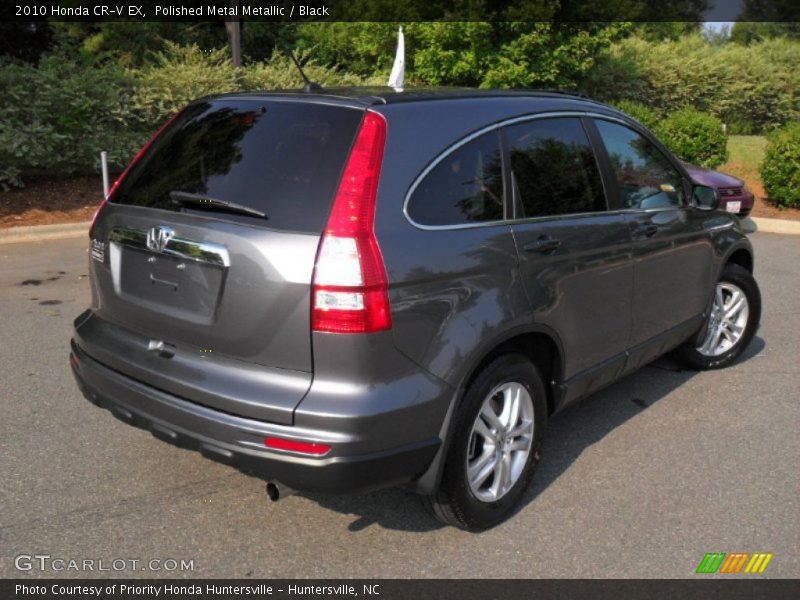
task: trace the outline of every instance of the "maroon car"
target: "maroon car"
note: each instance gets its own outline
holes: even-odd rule
[[[720,209],[736,214],[741,218],[748,217],[754,205],[754,195],[746,186],[744,181],[731,175],[685,163],[686,168],[690,176],[698,184],[715,188],[720,192]]]

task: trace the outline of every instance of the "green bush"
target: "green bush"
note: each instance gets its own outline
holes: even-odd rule
[[[13,187],[25,187],[21,177],[21,170],[17,167],[6,165],[2,165],[0,168],[0,191],[7,191]]]
[[[712,115],[688,108],[671,113],[655,127],[655,132],[661,141],[683,160],[693,164],[708,168],[714,168],[727,161],[727,138],[724,131],[722,122]]]
[[[780,206],[787,207],[800,208],[800,123],[796,122],[769,135],[765,156],[761,166],[761,177],[768,197]]]
[[[236,70],[231,63],[229,52],[225,49],[203,51],[197,45],[181,46],[171,42],[166,42],[164,51],[152,55],[152,62],[140,70],[129,70],[130,77],[134,80],[135,90],[132,99],[132,109],[147,125],[149,130],[153,130],[188,103],[197,98],[209,95],[236,91],[240,87]]]
[[[133,96],[133,110],[153,130],[188,103],[197,98],[209,95],[246,90],[296,89],[302,87],[303,81],[296,67],[287,56],[275,52],[268,60],[249,64],[240,69],[233,68],[227,48],[205,51],[194,45],[182,46],[165,41],[166,49],[154,55],[152,63],[141,70],[129,72],[135,83],[135,92]],[[375,81],[317,65],[312,61],[307,62],[300,56],[304,71],[311,80],[327,87],[364,85]]]
[[[728,125],[730,133],[751,134],[766,131],[800,118],[800,42],[786,39],[773,39],[744,46],[737,44],[710,44],[699,35],[672,40],[654,42],[632,37],[613,44],[586,76],[582,84],[589,94],[601,100],[612,102],[624,99],[638,102],[659,111],[669,111],[684,107],[710,112]]]
[[[38,66],[23,64],[0,64],[0,141],[0,186],[21,185],[24,176],[39,174],[72,174],[94,172],[99,166],[99,151],[107,150],[112,167],[121,168],[146,136],[133,117],[130,107],[132,87],[124,71],[112,65],[88,68],[79,62],[63,55],[50,55],[42,59]]]
[[[622,100],[614,103],[614,106],[629,116],[633,118],[649,129],[654,129],[658,123],[660,118],[657,112],[640,103],[627,100]]]
[[[165,41],[165,50],[152,56],[152,62],[140,70],[125,70],[114,63],[90,64],[62,53],[44,56],[38,65],[0,63],[0,169],[0,190],[22,185],[24,178],[41,174],[56,175],[99,173],[99,152],[107,150],[111,169],[120,171],[153,132],[168,118],[192,100],[207,95],[250,89],[284,89],[301,87],[302,80],[296,68],[286,56],[276,54],[265,62],[251,64],[238,70],[232,66],[227,50],[202,51],[198,46],[181,46]],[[309,78],[326,86],[376,84],[376,79],[366,79],[307,62],[304,67]]]
[[[276,90],[297,89],[303,87],[303,81],[298,70],[289,57],[276,52],[268,60],[247,65],[242,70],[240,82],[242,89],[249,90]],[[307,77],[312,81],[326,87],[358,86],[371,85],[385,85],[386,78],[377,76],[365,77],[341,71],[334,67],[330,68],[324,67],[312,60],[306,61],[302,54],[299,59],[303,65],[303,69]]]
[[[596,57],[629,27],[623,23],[607,23],[556,24],[545,22],[503,20],[487,21],[428,21],[423,18],[410,18],[403,24],[406,48],[406,81],[408,85],[461,86],[489,88],[550,87],[572,88],[578,78],[593,66]],[[397,41],[397,28],[400,23],[366,21],[361,22],[317,23],[300,23],[296,28],[298,46],[309,53],[319,64],[339,67],[364,77],[376,77],[385,85],[393,63]],[[559,4],[551,1],[547,5]]]

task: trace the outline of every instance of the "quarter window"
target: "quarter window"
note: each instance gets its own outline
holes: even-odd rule
[[[530,217],[599,211],[605,210],[606,206],[599,172],[589,140],[578,118],[553,118],[533,120],[505,128],[509,151],[511,168],[524,217]]]
[[[682,177],[666,157],[652,142],[626,126],[599,119],[595,121],[601,138],[606,148],[619,187],[620,199],[624,208],[635,209],[652,209],[678,207],[684,204],[682,184]]]
[[[497,221],[504,219],[504,213],[502,165],[498,134],[490,131],[465,144],[443,158],[423,179],[411,196],[408,207],[408,213],[411,219],[418,224],[438,226]]]

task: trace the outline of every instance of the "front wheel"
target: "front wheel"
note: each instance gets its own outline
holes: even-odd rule
[[[427,498],[435,516],[444,523],[472,531],[488,529],[505,520],[517,507],[530,482],[537,462],[547,413],[545,388],[536,368],[527,358],[519,354],[505,354],[494,360],[479,373],[467,389],[457,415],[453,436],[446,459],[442,481],[439,491]]]
[[[733,363],[750,343],[759,325],[761,312],[761,301],[759,289],[751,273],[739,265],[729,263],[724,269],[721,277],[716,286],[713,304],[708,319],[705,337],[699,346],[689,343],[679,349],[679,357],[692,368],[699,370],[723,368]]]

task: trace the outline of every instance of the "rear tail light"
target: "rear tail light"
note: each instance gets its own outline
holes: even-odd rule
[[[388,282],[384,264],[374,230],[375,205],[386,135],[386,122],[381,115],[367,111],[364,117],[346,165],[318,251],[312,289],[312,331],[339,333],[370,333],[392,328],[388,296]]]
[[[107,196],[102,201],[94,213],[89,231],[91,237],[93,229],[99,215],[106,204],[113,199],[114,194],[121,183],[135,165],[148,150],[155,141],[183,112],[183,109],[170,118],[161,126],[150,140],[141,148],[123,171],[117,178],[112,185]]]

